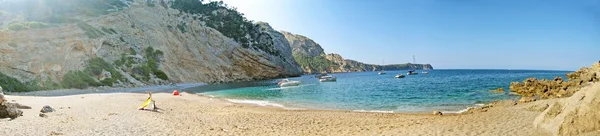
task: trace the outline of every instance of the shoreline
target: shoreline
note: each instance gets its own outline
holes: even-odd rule
[[[174,90],[180,90],[180,92],[192,93],[184,90],[186,89],[211,85],[204,83],[181,83],[183,84],[167,85],[150,85],[141,87],[127,88],[100,87],[84,89],[67,89],[49,90],[45,90],[26,92],[12,92],[8,93],[8,96],[32,96],[37,97],[41,96],[50,97],[66,96],[79,95],[94,94],[117,93],[139,93],[146,94],[146,91],[150,90],[154,93],[170,93]],[[401,114],[431,114],[432,111],[439,111],[435,109],[431,109],[427,111],[404,111],[382,110],[349,109],[324,109],[301,107],[294,107],[275,102],[262,100],[240,99],[233,99],[209,95],[202,93],[193,93],[193,95],[197,95],[202,97],[218,99],[220,100],[238,104],[252,105],[273,108],[278,108],[286,110],[304,110],[327,111],[357,112],[360,113],[378,113]],[[453,110],[438,110],[444,114],[462,114],[472,108],[479,108],[491,104],[496,101],[510,100],[512,99],[500,99],[494,101],[482,103],[476,103],[461,109]]]
[[[378,113],[401,114],[430,114],[434,111],[441,111],[444,115],[449,114],[462,114],[473,108],[480,108],[486,106],[484,105],[489,105],[499,101],[513,100],[515,99],[503,99],[495,100],[491,102],[470,104],[472,105],[468,107],[455,110],[445,110],[431,109],[428,111],[404,111],[382,110],[376,110],[354,109],[319,109],[315,108],[297,107],[290,106],[275,102],[263,100],[241,99],[234,99],[209,95],[202,93],[197,93],[194,95],[198,95],[202,97],[217,99],[233,103],[240,104],[259,106],[265,107],[278,108],[286,110],[306,110],[329,111],[342,111],[351,112],[374,113]]]
[[[182,96],[174,96],[169,93],[164,92],[152,94],[162,112],[157,113],[137,110],[138,106],[147,98],[147,94],[137,93],[100,93],[45,97],[8,95],[8,99],[34,108],[32,109],[23,109],[24,115],[12,121],[0,119],[0,133],[22,135],[46,135],[53,132],[69,135],[213,135],[378,135],[512,135],[532,135],[541,134],[531,126],[532,119],[540,113],[522,110],[532,104],[526,104],[507,107],[492,107],[489,111],[470,114],[446,114],[442,116],[429,114],[360,112],[336,110],[287,110],[282,108],[233,103],[222,99],[182,92]],[[46,113],[47,117],[38,117],[39,109],[44,105],[49,105],[57,110],[54,112]],[[27,128],[37,128],[32,130]]]

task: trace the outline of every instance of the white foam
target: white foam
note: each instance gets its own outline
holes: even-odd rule
[[[352,110],[355,112],[369,112],[384,113],[395,113],[393,111],[389,111],[377,110]]]
[[[215,98],[215,96],[206,94],[204,93],[196,93],[203,96],[211,97],[209,98]]]
[[[465,112],[472,108],[476,108],[485,106],[485,104],[475,104],[475,106],[471,107],[467,107],[467,108],[456,111],[442,111],[442,113],[447,113],[460,114]]]
[[[273,103],[268,101],[254,100],[245,100],[229,99],[225,99],[228,101],[235,103],[246,104],[250,104],[262,106],[270,106],[274,107],[285,108],[285,106],[277,103]]]

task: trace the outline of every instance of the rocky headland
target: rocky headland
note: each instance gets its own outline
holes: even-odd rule
[[[294,34],[289,32],[282,31],[282,33],[289,42],[292,48],[292,54],[295,59],[301,66],[305,74],[326,73],[354,72],[376,71],[385,70],[406,70],[411,68],[418,69],[434,69],[430,64],[410,64],[412,63],[401,64],[381,65],[367,64],[353,60],[348,59],[344,59],[341,55],[333,53],[327,54],[325,53],[323,48],[317,43],[311,39],[307,37],[298,34]]]

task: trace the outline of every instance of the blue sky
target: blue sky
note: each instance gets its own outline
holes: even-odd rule
[[[412,62],[412,56],[416,55],[417,63],[429,63],[439,69],[534,69],[575,70],[600,60],[600,1],[590,0],[565,1],[561,0],[378,0],[374,1],[352,0],[223,0],[229,5],[237,8],[250,20],[267,22],[277,29],[307,36],[317,42],[324,48],[326,53],[337,53],[346,58],[374,64],[381,64],[384,59],[386,64]]]

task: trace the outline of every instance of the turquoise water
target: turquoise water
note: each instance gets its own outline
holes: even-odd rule
[[[349,73],[333,74],[338,78],[336,82],[319,82],[313,75],[309,75],[289,79],[302,81],[302,85],[295,87],[287,87],[281,88],[276,85],[277,80],[203,86],[189,90],[195,92],[227,99],[236,102],[306,109],[345,110],[391,112],[429,112],[433,110],[438,110],[450,112],[455,112],[484,103],[502,99],[513,99],[517,97],[508,94],[510,82],[523,80],[530,77],[551,79],[557,76],[563,76],[569,72],[563,71],[504,70],[433,70],[429,74],[409,75],[399,80],[393,77],[398,73],[404,73],[407,71],[390,71],[385,75],[379,75],[375,72]],[[500,87],[504,88],[508,93],[493,93],[489,91]]]

